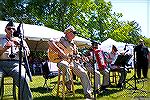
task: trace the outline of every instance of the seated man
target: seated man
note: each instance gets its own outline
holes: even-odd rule
[[[98,43],[94,43],[96,42],[92,43],[92,47],[94,52],[95,58],[96,59],[95,66],[98,67],[99,72],[103,75],[103,84],[101,86],[101,90],[106,90],[106,88],[110,86],[109,76],[109,72],[107,68],[106,69],[106,65],[104,61],[104,56],[102,55],[103,51],[99,49],[98,48]]]
[[[14,30],[15,32],[15,27],[12,21],[11,21],[6,25],[5,29],[6,35],[5,35],[2,37],[0,37],[0,44],[1,42],[0,49],[0,70],[1,74],[5,75],[9,75],[9,76],[13,77],[14,81],[15,79],[15,83],[20,89],[20,96],[19,100],[32,100],[32,96],[29,86],[26,73],[25,67],[21,65],[21,79],[19,76],[19,48],[20,46],[17,40],[20,38],[16,37],[12,37],[13,35]],[[30,52],[28,47],[25,41],[23,41],[23,46],[24,44],[25,52],[26,50],[28,55],[29,53]],[[20,79],[20,88],[19,85],[19,77]]]
[[[49,41],[49,51],[52,51],[56,53],[57,55],[58,53],[58,58],[54,58],[58,61],[57,64],[58,68],[62,70],[65,73],[66,77],[66,86],[68,90],[71,90],[71,84],[70,80],[71,81],[69,72],[70,68],[71,65],[72,69],[72,70],[75,75],[79,77],[80,77],[83,89],[83,91],[86,99],[87,98],[91,98],[91,94],[92,90],[90,81],[88,76],[87,73],[78,62],[73,59],[72,60],[73,56],[78,54],[76,45],[73,42],[74,37],[75,39],[75,33],[76,35],[75,29],[71,26],[70,26],[64,31],[65,37],[61,37],[60,41],[59,42]],[[49,57],[50,60],[53,57]],[[70,57],[71,55],[72,57]]]

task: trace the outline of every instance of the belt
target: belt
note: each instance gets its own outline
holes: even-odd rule
[[[20,60],[12,59],[0,59],[0,61],[18,61]]]

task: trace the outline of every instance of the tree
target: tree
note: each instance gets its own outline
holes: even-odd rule
[[[0,2],[2,6],[0,6],[1,10],[0,14],[0,19],[3,20],[13,19],[17,22],[21,21],[25,23],[37,25],[43,25],[60,31],[64,31],[64,30],[68,24],[69,24],[75,27],[75,29],[81,33],[79,36],[90,39],[91,40],[95,40],[101,42],[108,38],[111,38],[117,41],[127,42],[132,43],[136,43],[139,37],[140,38],[141,37],[140,32],[140,28],[138,24],[134,21],[128,22],[118,20],[124,15],[122,13],[118,13],[112,12],[112,7],[111,2],[106,2],[103,0],[51,0],[3,0]]]
[[[138,41],[141,36],[140,34],[139,34],[141,30],[139,24],[138,24],[134,21],[128,22],[130,21],[126,22],[119,22],[121,23],[117,24],[116,28],[115,25],[111,31],[110,33],[109,31],[108,37],[113,37],[111,38],[117,41],[129,43],[137,43],[137,39]]]

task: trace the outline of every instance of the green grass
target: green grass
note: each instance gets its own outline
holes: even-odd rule
[[[137,88],[137,89],[141,89],[149,92],[146,93],[139,90],[136,90],[133,94],[134,90],[130,90],[132,87],[127,84],[125,89],[112,88],[108,88],[108,91],[101,93],[101,95],[97,95],[97,100],[138,100],[138,98],[147,98],[149,98],[145,100],[149,100],[150,99],[150,68],[149,71],[148,75],[149,79],[146,80],[148,81],[142,82],[142,80],[138,83],[136,84]],[[33,82],[30,82],[30,87],[32,92],[33,98],[33,100],[60,100],[62,99],[61,96],[59,97],[56,96],[57,90],[57,77],[56,77],[47,81],[48,85],[50,88],[50,90],[48,91],[43,87],[44,81],[44,79],[42,75],[40,76],[33,76]],[[75,97],[71,96],[72,95],[67,95],[66,100],[84,100],[84,96],[81,84],[79,79],[74,82],[75,86]],[[3,100],[13,100],[11,95],[12,93],[12,89],[11,85],[5,85],[4,95]],[[130,72],[127,76],[128,79],[132,77],[130,76],[133,76],[133,70],[131,74]],[[5,83],[9,81],[12,81],[10,77],[6,78],[5,79]],[[134,86],[134,80],[130,81],[128,82]],[[141,99],[143,100],[145,99]]]

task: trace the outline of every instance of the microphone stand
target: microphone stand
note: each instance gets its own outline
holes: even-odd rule
[[[21,40],[20,41],[19,55],[19,82],[18,95],[19,100],[22,100],[21,96],[20,92],[21,94],[21,89],[20,91],[21,85],[21,72],[22,58],[22,49],[23,41],[20,35]]]
[[[94,54],[95,50],[95,46],[94,48],[95,43],[96,45],[100,44],[95,41],[92,41],[91,45],[92,43],[92,49],[93,61],[93,66],[94,78],[94,91],[93,89],[94,96],[94,100],[96,100],[96,91],[95,87],[96,89],[95,82],[96,78],[95,80],[96,77],[95,76],[95,69],[96,71],[95,66],[95,59],[96,61],[95,56],[95,52]]]
[[[92,51],[93,59],[93,66],[94,78],[94,91],[93,89],[94,96],[94,100],[96,100],[96,95],[95,91],[96,93],[95,89],[96,85],[95,87],[95,56],[94,51],[94,47],[92,47]]]
[[[94,100],[96,100],[96,91],[95,87],[96,89],[95,83],[95,79],[96,81],[95,76],[96,76],[95,73],[95,59],[96,61],[95,57],[95,53],[94,55],[95,50],[93,49],[95,49],[94,45],[97,44],[97,45],[101,43],[96,42],[98,41],[92,40],[90,38],[86,38],[86,39],[91,41],[92,49],[93,61],[93,66],[94,78],[94,91],[93,89],[94,96]]]
[[[28,62],[26,53],[25,48],[23,44],[23,34],[21,34],[20,29],[20,28],[22,24],[22,28],[23,30],[23,26],[22,23],[20,23],[17,29],[17,32],[16,33],[20,39],[19,55],[19,82],[18,95],[18,99],[21,100],[24,98],[22,97],[21,99],[21,93],[22,93],[24,92],[19,89],[24,87],[21,87],[21,66],[23,61],[25,62],[25,68],[28,75],[29,75],[30,81],[32,81],[32,77],[31,72],[29,67],[29,63]],[[22,50],[23,50],[24,55],[24,59],[23,59]]]

